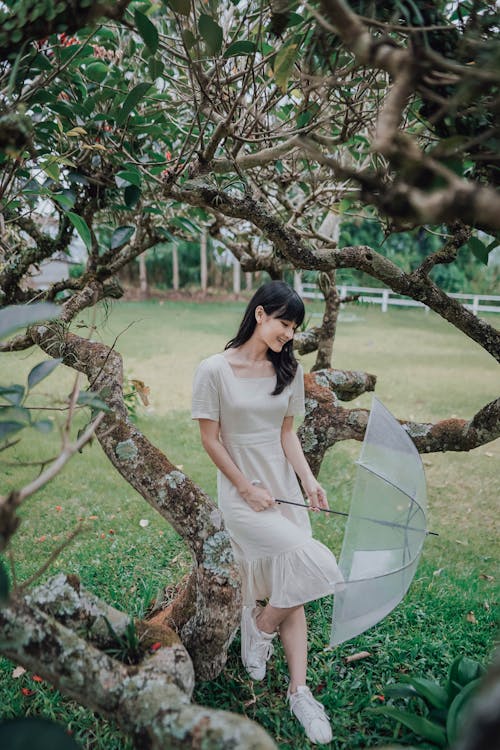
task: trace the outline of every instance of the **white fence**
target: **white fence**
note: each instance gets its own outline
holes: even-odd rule
[[[359,302],[380,305],[382,312],[387,312],[389,306],[416,307],[422,307],[428,312],[428,307],[420,302],[398,294],[387,288],[376,288],[341,285],[337,287],[340,296],[359,295]],[[481,312],[500,313],[500,296],[472,294],[451,293],[447,295],[463,302],[464,306],[469,309],[476,315]],[[300,286],[296,283],[296,289],[303,298],[323,300],[323,296],[316,284],[300,282]]]

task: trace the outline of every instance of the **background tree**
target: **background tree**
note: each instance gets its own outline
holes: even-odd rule
[[[75,633],[76,622],[95,606],[108,613],[107,604],[90,601],[75,581],[63,579],[28,599],[20,589],[1,611],[3,653],[32,667],[84,704],[114,714],[136,741],[189,743],[194,736],[252,744],[255,730],[239,719],[207,712],[188,704],[194,676],[209,678],[221,670],[238,621],[240,600],[236,571],[220,514],[210,500],[135,428],[123,403],[121,359],[116,351],[74,333],[75,316],[100,300],[122,294],[115,274],[147,250],[165,242],[199,242],[203,230],[233,253],[245,271],[265,271],[275,279],[291,268],[321,271],[326,292],[333,290],[336,270],[353,269],[427,305],[499,360],[500,333],[447,295],[436,282],[436,268],[454,262],[463,246],[486,261],[500,226],[500,200],[496,191],[498,80],[497,12],[488,2],[434,3],[352,4],[327,0],[318,6],[256,9],[251,3],[143,2],[62,4],[7,2],[0,11],[3,61],[0,71],[1,229],[0,303],[4,306],[42,300],[61,304],[56,323],[35,324],[0,345],[2,352],[36,347],[86,375],[91,393],[109,408],[95,432],[110,462],[183,537],[193,554],[193,570],[172,605],[148,624],[164,647],[154,660],[142,653],[139,674],[94,650],[104,642],[90,619],[87,642]],[[328,446],[345,438],[362,439],[367,414],[362,410],[342,410],[337,403],[374,388],[375,376],[328,371],[306,376],[311,406],[302,429],[316,471]],[[416,257],[385,256],[367,243],[342,245],[324,226],[330,214],[370,217],[386,237],[402,230],[446,234],[440,247],[426,245]],[[406,425],[420,450],[467,450],[499,436],[499,398],[468,419],[451,419],[437,425]],[[38,263],[68,249],[77,234],[89,252],[83,273],[39,290],[30,279]],[[321,368],[330,366],[336,299],[318,332],[304,336],[309,347],[320,344]],[[1,498],[2,533],[6,543],[15,527],[16,494]],[[144,679],[151,691],[168,676],[165,697],[152,707],[136,686]],[[15,408],[15,389],[2,392],[5,401]],[[73,600],[70,615],[60,606],[61,598]],[[55,232],[44,228],[47,215],[53,217]],[[99,680],[104,671],[112,677],[112,687]],[[123,630],[130,620],[113,613]]]

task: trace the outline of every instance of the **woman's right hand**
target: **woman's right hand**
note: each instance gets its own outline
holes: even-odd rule
[[[268,489],[260,484],[252,483],[240,493],[241,495],[254,511],[258,512],[266,510],[275,505],[275,501]]]

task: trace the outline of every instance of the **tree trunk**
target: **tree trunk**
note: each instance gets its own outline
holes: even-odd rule
[[[204,227],[200,238],[200,272],[201,288],[204,293],[207,291],[208,274],[207,257],[207,245],[208,231],[206,227]]]
[[[178,248],[176,242],[172,246],[172,282],[173,288],[176,292],[179,288],[179,265]]]
[[[323,317],[322,324],[318,331],[317,348],[317,354],[316,361],[311,371],[314,371],[331,368],[332,362],[333,347],[336,331],[337,322],[340,305],[340,298],[336,286],[336,270],[325,273],[321,273],[319,279],[320,287],[325,299],[325,307]]]
[[[233,260],[233,292],[237,297],[241,291],[241,267],[239,262],[235,257]]]
[[[140,621],[134,624],[141,646],[141,653],[133,664],[122,663],[105,652],[106,648],[117,648],[131,619],[81,589],[77,578],[60,574],[24,597],[16,594],[0,608],[0,651],[13,661],[38,674],[77,702],[113,720],[140,750],[162,750],[169,748],[220,750],[235,748],[246,750],[276,750],[275,745],[262,728],[244,717],[190,703],[194,682],[194,671],[186,650],[175,635]],[[116,635],[111,634],[107,621]]]
[[[110,409],[96,431],[96,435],[110,461],[132,487],[160,513],[185,540],[193,555],[193,568],[187,583],[179,592],[178,601],[161,617],[156,615],[155,622],[167,621],[178,632],[192,659],[197,676],[202,679],[210,679],[219,674],[226,661],[228,647],[239,624],[241,601],[239,571],[233,557],[229,538],[220,512],[211,499],[196,485],[173,465],[164,454],[147,440],[130,420],[123,400],[122,381],[122,359],[117,352],[102,344],[61,332],[56,326],[38,326],[33,331],[33,337],[41,348],[51,356],[64,350],[63,362],[85,373],[93,391],[99,393]]]
[[[149,298],[149,290],[147,274],[147,269],[145,253],[143,253],[138,257],[139,265],[139,271],[140,293],[140,299],[145,300]]]

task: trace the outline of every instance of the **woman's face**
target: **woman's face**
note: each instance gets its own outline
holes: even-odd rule
[[[267,344],[268,348],[277,353],[281,351],[284,345],[293,339],[297,324],[293,321],[267,315],[260,305],[255,312],[257,322],[256,331],[261,339]]]

